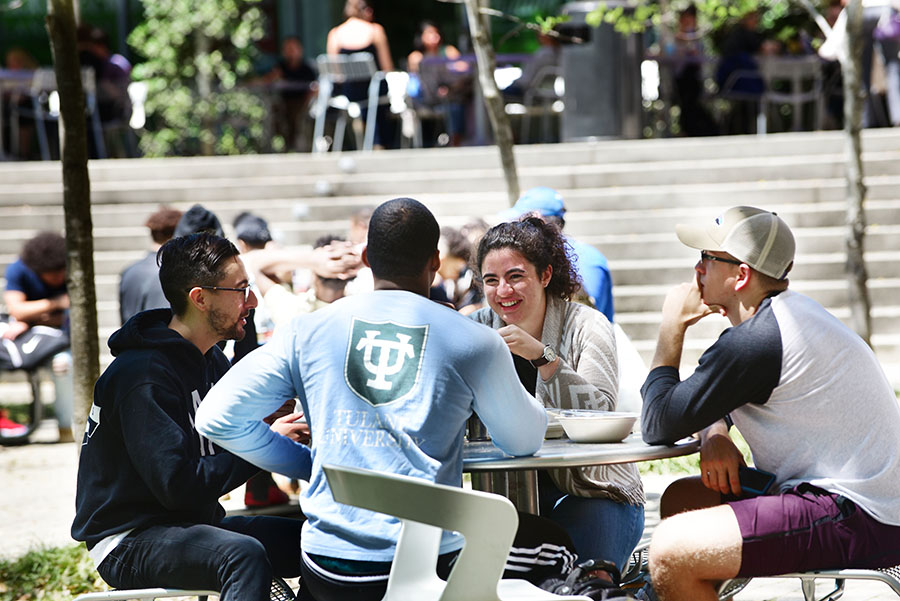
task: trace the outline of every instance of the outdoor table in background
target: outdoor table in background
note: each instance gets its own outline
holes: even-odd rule
[[[632,434],[621,443],[576,443],[566,438],[545,440],[541,449],[532,456],[512,457],[495,447],[491,441],[466,442],[463,451],[464,471],[471,472],[473,488],[514,498],[514,502],[520,511],[538,514],[538,504],[537,469],[576,467],[607,464],[628,463],[687,455],[699,451],[699,441],[695,439],[685,439],[671,446],[663,445],[651,445],[644,443],[639,434]],[[508,472],[520,472],[513,486],[508,479]]]

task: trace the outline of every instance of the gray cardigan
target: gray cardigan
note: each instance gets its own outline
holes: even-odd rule
[[[545,382],[538,375],[535,396],[546,408],[616,410],[618,369],[614,330],[608,319],[600,312],[587,306],[554,298],[548,298],[541,339],[542,343],[551,345],[558,353],[560,362],[555,374]],[[643,504],[645,500],[642,484],[637,468],[633,463],[548,470],[559,489],[576,496],[609,498],[620,503]],[[496,330],[507,325],[489,307],[473,313],[470,317]]]

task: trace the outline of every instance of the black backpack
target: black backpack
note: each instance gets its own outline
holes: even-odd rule
[[[70,344],[68,335],[63,330],[39,325],[30,328],[15,339],[0,338],[0,370],[30,370],[40,365],[54,355],[68,348]],[[6,322],[7,318],[0,317],[0,321]]]

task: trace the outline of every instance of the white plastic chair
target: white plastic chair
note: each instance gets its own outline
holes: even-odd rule
[[[509,500],[498,495],[435,484],[419,479],[359,469],[326,465],[324,469],[335,501],[398,517],[403,524],[383,601],[544,601],[569,600],[590,601],[586,596],[559,596],[541,589],[524,580],[501,578],[518,523],[518,515]],[[440,580],[435,571],[438,556],[442,530],[457,531],[465,537],[465,544],[447,581]]]
[[[144,589],[130,589],[116,590],[84,594],[78,596],[72,601],[126,601],[151,600],[176,597],[196,597],[201,601],[205,601],[208,596],[218,596],[220,592],[212,591],[188,590],[157,588],[148,588]]]
[[[385,78],[385,72],[377,70],[374,56],[366,51],[345,55],[319,55],[316,60],[319,72],[318,85],[318,94],[313,110],[315,118],[313,148],[313,152],[324,152],[328,146],[323,143],[325,120],[329,108],[340,112],[335,131],[334,144],[335,150],[341,150],[347,119],[359,117],[361,113],[360,103],[351,101],[345,96],[334,96],[334,87],[339,84],[359,82],[368,82],[367,110],[364,139],[362,145],[362,150],[372,150],[374,143],[375,126],[377,109],[382,100],[380,96],[380,87]]]
[[[802,107],[810,103],[813,107],[813,127],[817,130],[822,130],[824,115],[824,80],[821,59],[816,55],[795,57],[763,57],[759,59],[760,72],[766,83],[766,90],[762,96],[763,111],[767,112],[765,106],[776,106],[788,103],[792,108],[792,131],[800,131],[802,127]],[[777,81],[781,86],[774,85]]]

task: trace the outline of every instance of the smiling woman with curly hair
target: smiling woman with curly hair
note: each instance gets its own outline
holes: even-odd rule
[[[570,300],[580,289],[581,283],[569,257],[571,249],[558,228],[536,217],[527,217],[517,222],[499,224],[488,231],[478,245],[475,269],[483,285],[488,307],[473,314],[474,319],[497,330],[507,343],[523,386],[548,408],[616,410],[618,368],[613,327],[601,312]],[[570,534],[580,559],[608,559],[622,569],[642,534],[644,522],[644,495],[640,477],[634,464],[625,464],[539,471],[540,512],[560,524]]]

